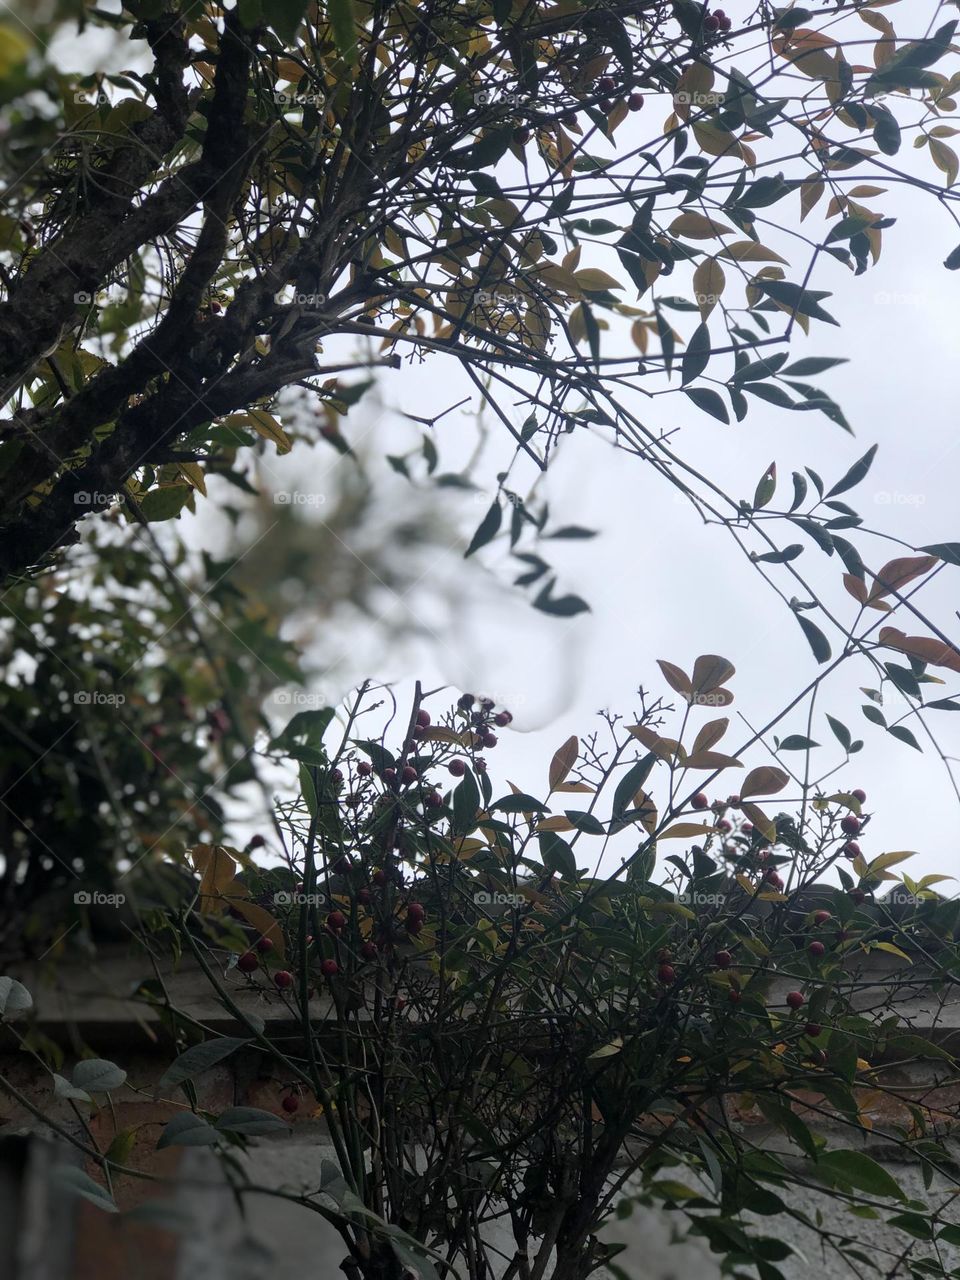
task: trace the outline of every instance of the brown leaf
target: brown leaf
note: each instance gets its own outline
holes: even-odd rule
[[[960,672],[960,651],[935,638],[906,636],[903,632],[891,627],[881,628],[878,639],[880,644],[897,650],[926,662]]]
[[[708,750],[712,747],[722,738],[728,727],[729,723],[729,718],[721,718],[709,722],[702,727],[697,735],[692,748],[694,754]]]
[[[740,796],[755,795],[766,795],[775,794],[783,790],[789,782],[789,775],[781,769],[771,766],[761,766],[750,771],[740,789]]]
[[[693,691],[690,679],[680,667],[666,660],[658,660],[658,664],[668,684],[677,692],[686,697]]]
[[[566,778],[575,764],[579,754],[579,740],[574,734],[555,752],[549,768],[549,784],[550,790],[556,789]]]
[[[236,875],[237,863],[224,847],[201,844],[194,847],[189,853],[195,869],[201,873],[198,908],[201,914],[220,914],[224,909],[223,892],[233,881]]]
[[[686,767],[697,769],[721,769],[729,767],[743,767],[742,762],[733,757],[710,751],[702,751],[690,755],[685,762]]]
[[[648,794],[641,789],[637,791],[633,803],[633,808],[640,812],[640,823],[650,835],[654,832],[658,823],[658,812],[655,804]]]
[[[693,690],[694,694],[704,694],[720,687],[735,673],[735,668],[728,660],[717,655],[703,655],[697,658],[694,668],[692,679]]]
[[[539,819],[537,826],[538,831],[552,831],[556,832],[565,831],[571,831],[576,829],[574,825],[565,816],[560,815]]]
[[[877,573],[868,600],[872,602],[893,591],[899,592],[907,583],[929,572],[938,562],[938,557],[929,555],[898,558],[887,563]]]
[[[856,599],[859,603],[863,604],[867,601],[868,594],[865,582],[861,579],[851,574],[847,573],[843,575],[843,584],[848,593]]]

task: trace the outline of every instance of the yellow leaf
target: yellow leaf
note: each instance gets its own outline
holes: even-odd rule
[[[742,805],[743,814],[753,825],[756,830],[766,839],[772,843],[776,843],[776,823],[766,815],[759,807],[754,804],[747,802]]]
[[[693,745],[693,753],[708,750],[714,746],[724,735],[729,725],[729,719],[725,717],[711,721],[704,725],[698,733]]]
[[[262,437],[273,441],[276,445],[278,455],[288,453],[292,447],[292,443],[275,417],[266,411],[262,410],[252,410],[245,414],[230,415],[226,420],[228,425],[249,425]]]
[[[725,276],[721,266],[715,257],[710,257],[703,260],[696,268],[693,279],[694,297],[703,320],[707,319],[722,295],[725,285]]]
[[[732,229],[724,226],[710,218],[693,211],[684,211],[675,218],[668,229],[672,235],[681,236],[694,239],[716,238],[725,235],[734,233]]]
[[[573,823],[563,816],[553,816],[551,817],[543,818],[538,822],[537,827],[538,831],[552,831],[556,832],[576,830]]]
[[[725,132],[714,126],[701,121],[694,121],[692,125],[694,136],[701,150],[707,154],[719,157],[732,154],[742,158],[743,154],[739,141],[733,134]]]
[[[818,180],[802,183],[800,190],[801,220],[802,222],[816,205],[823,195],[825,190],[825,182]]]
[[[179,464],[178,470],[188,482],[204,496],[207,496],[204,474],[202,469],[199,464],[192,462],[188,462]]]
[[[223,891],[234,881],[238,863],[223,847],[201,844],[194,847],[189,853],[194,867],[201,875],[198,908],[201,914],[219,914],[224,910]]]
[[[285,957],[285,944],[283,934],[279,924],[273,916],[263,908],[242,896],[238,896],[233,892],[229,891],[224,894],[228,905],[240,913],[258,932],[261,937],[269,938],[280,957]]]
[[[775,252],[762,245],[750,240],[743,240],[728,244],[718,251],[718,257],[738,262],[745,261],[769,261],[781,263],[788,261]]]
[[[720,753],[709,751],[702,751],[690,755],[685,762],[687,768],[712,770],[733,767],[743,768],[742,762],[732,757]]]
[[[762,766],[751,771],[744,780],[740,790],[741,796],[775,794],[783,789],[789,781],[789,775],[781,769],[771,766]]]
[[[954,150],[938,139],[931,136],[929,143],[930,152],[935,164],[947,177],[946,187],[952,187],[957,178],[960,167],[960,162]]]
[[[867,867],[868,874],[872,874],[886,870],[890,867],[898,864],[916,855],[916,851],[895,851],[880,855],[869,863]]]
[[[624,285],[605,272],[597,268],[586,268],[575,272],[575,279],[579,287],[590,292],[598,292],[613,289],[623,289]]]
[[[658,838],[663,839],[677,838],[690,839],[704,837],[714,832],[716,828],[705,823],[700,824],[687,822],[675,824],[662,833]]]
[[[912,964],[913,962],[910,956],[894,944],[887,942],[876,942],[871,945],[871,950],[880,950],[897,956]]]

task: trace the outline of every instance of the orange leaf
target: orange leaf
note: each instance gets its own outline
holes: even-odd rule
[[[929,572],[938,562],[938,557],[929,555],[922,556],[898,558],[887,563],[875,576],[875,580],[868,599],[872,602],[893,591],[899,592],[907,583]]]
[[[693,691],[690,679],[681,668],[666,660],[658,660],[658,664],[668,684],[677,692],[686,697]]]
[[[867,601],[868,594],[865,582],[861,579],[852,574],[847,573],[843,575],[843,584],[848,593],[856,599],[859,603],[863,604]]]
[[[960,651],[951,646],[931,637],[911,637],[892,627],[881,628],[878,639],[880,644],[889,647],[926,662],[960,672]]]

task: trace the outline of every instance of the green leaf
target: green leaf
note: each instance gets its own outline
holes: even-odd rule
[[[956,542],[935,544],[918,548],[928,554],[935,555],[946,563],[960,565],[960,543]]]
[[[843,1149],[823,1152],[813,1170],[828,1181],[844,1183],[870,1194],[904,1200],[908,1198],[896,1180],[880,1165],[865,1153],[850,1149]]]
[[[496,535],[500,528],[502,520],[502,510],[499,500],[495,500],[480,523],[464,555],[465,559],[491,541]]]
[[[954,271],[960,268],[960,245],[958,245],[947,257],[944,261],[944,267],[948,270]]]
[[[107,1093],[121,1087],[127,1078],[127,1073],[111,1061],[99,1059],[87,1059],[78,1063],[72,1074],[72,1085],[89,1093]]]
[[[911,746],[915,749],[922,752],[922,749],[913,734],[903,726],[894,725],[888,727],[888,732],[900,740]]]
[[[156,1093],[169,1092],[185,1081],[193,1078],[230,1056],[238,1049],[250,1041],[233,1037],[223,1037],[205,1041],[192,1046],[179,1055],[157,1082]]]
[[[782,374],[798,377],[812,376],[849,361],[844,358],[810,357],[800,360],[782,369]]]
[[[826,717],[831,729],[846,752],[849,752],[852,741],[851,733],[844,724],[827,713]]]
[[[804,735],[789,735],[779,743],[780,750],[805,750],[814,748],[821,745]]]
[[[870,110],[875,119],[873,138],[880,150],[887,155],[895,155],[899,151],[902,139],[900,127],[893,113],[888,109],[876,103],[871,103]]]
[[[612,814],[615,819],[621,817],[632,805],[633,800],[638,790],[642,788],[656,761],[655,755],[651,752],[632,765],[620,780],[615,791],[612,807]]]
[[[215,1128],[200,1116],[188,1111],[174,1116],[165,1126],[157,1143],[157,1150],[172,1146],[198,1146],[211,1145],[217,1142],[220,1136]]]
[[[694,332],[684,353],[681,368],[681,382],[683,386],[692,381],[701,374],[709,362],[711,347],[711,342],[708,328],[705,323],[701,323]]]
[[[237,1133],[249,1136],[257,1136],[289,1129],[287,1122],[275,1114],[258,1108],[240,1106],[226,1109],[217,1119],[216,1128],[221,1131]]]
[[[764,508],[772,499],[776,490],[776,466],[773,462],[760,479],[756,487],[752,505],[755,510]]]
[[[192,486],[176,484],[160,486],[147,492],[139,501],[139,510],[144,519],[149,522],[158,522],[178,517],[183,507],[193,491]]]
[[[2,976],[0,980],[0,1019],[8,1018],[31,1008],[33,1004],[32,996],[25,986],[18,981],[8,976]]]
[[[517,793],[505,796],[490,805],[488,810],[510,813],[544,812],[546,808],[544,804],[528,794],[522,793]]]
[[[546,868],[559,875],[564,880],[573,881],[577,879],[576,863],[572,849],[556,832],[546,831],[538,834],[538,839],[541,857]]]
[[[831,647],[824,633],[811,621],[798,613],[796,617],[805,635],[817,662],[821,664],[830,660],[832,654]]]
[[[605,829],[602,823],[592,814],[584,811],[567,810],[564,815],[577,829],[587,834],[601,835],[605,834]]]
[[[725,424],[729,424],[729,414],[724,402],[718,393],[708,388],[684,388],[685,393],[697,407]]]
[[[585,611],[589,611],[589,606],[581,597],[571,594],[555,597],[551,595],[552,589],[556,581],[555,577],[549,580],[533,601],[533,606],[539,610],[554,616],[571,617]]]
[[[109,1193],[81,1169],[75,1166],[62,1164],[54,1167],[50,1175],[51,1181],[63,1191],[79,1196],[105,1211],[115,1213],[119,1210]]]
[[[830,293],[804,290],[801,286],[785,281],[755,279],[752,283],[762,292],[777,302],[800,314],[827,322],[834,325],[838,325],[837,321],[820,307],[819,303],[821,299],[831,296]]]
[[[346,62],[352,65],[357,62],[357,32],[352,0],[327,0],[327,16],[332,28],[337,49]],[[292,41],[300,21],[309,5],[300,0],[282,0],[283,6],[287,12],[285,22],[289,34],[286,38]],[[277,0],[270,0],[271,12],[275,6]]]
[[[453,833],[457,835],[466,835],[475,828],[477,812],[480,806],[480,791],[473,773],[468,769],[453,793],[453,810],[452,825]]]
[[[825,497],[830,498],[850,490],[862,481],[869,471],[877,451],[878,446],[874,444],[868,450],[827,493]]]
[[[759,554],[751,553],[751,557],[755,562],[786,563],[795,559],[803,553],[804,547],[800,544],[791,544],[781,550]]]

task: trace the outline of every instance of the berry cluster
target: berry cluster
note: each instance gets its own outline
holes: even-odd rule
[[[731,30],[732,22],[722,9],[716,9],[712,14],[707,12],[705,7],[703,22],[703,26],[705,31],[712,34],[719,32],[726,34]]]

